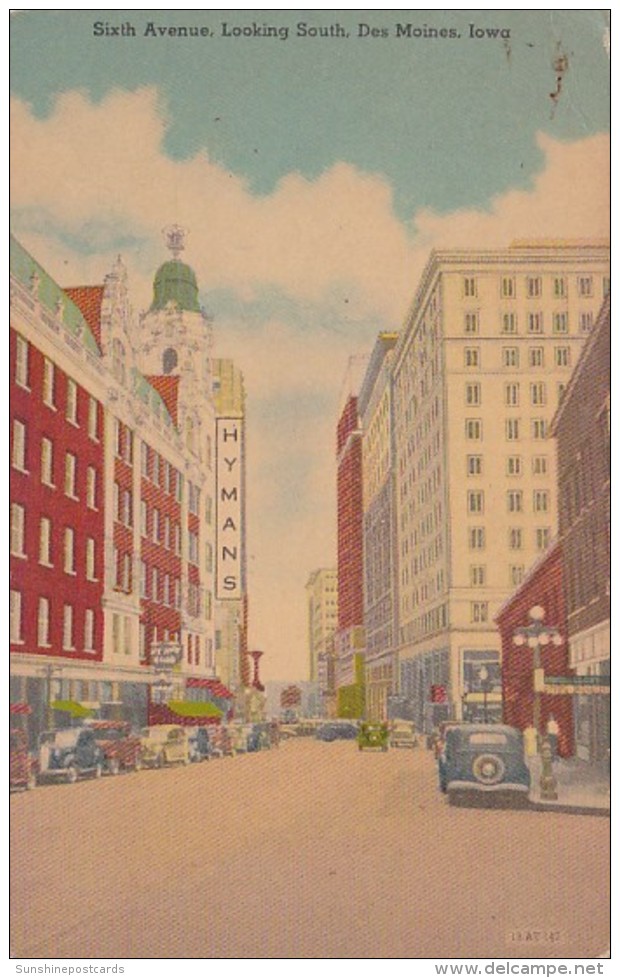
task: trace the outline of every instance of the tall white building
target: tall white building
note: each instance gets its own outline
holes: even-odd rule
[[[329,641],[338,625],[338,574],[336,568],[320,568],[311,572],[306,586],[308,614],[309,681],[314,682],[319,680],[319,658],[329,652]]]
[[[555,443],[548,438],[550,422],[609,285],[609,248],[597,242],[517,242],[504,251],[444,251],[431,254],[395,352],[393,378],[396,485],[398,655],[400,660],[400,691],[414,702],[417,721],[429,728],[444,714],[461,715],[462,694],[481,690],[480,667],[485,666],[489,713],[500,712],[500,642],[493,619],[498,608],[557,532],[557,516]]]

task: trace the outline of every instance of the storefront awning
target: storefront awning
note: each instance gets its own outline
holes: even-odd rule
[[[15,715],[30,715],[32,711],[31,707],[27,703],[23,702],[10,703],[10,714]]]
[[[52,709],[68,713],[75,718],[82,718],[93,717],[95,710],[74,700],[56,700],[51,703]]]
[[[233,699],[234,695],[225,685],[218,680],[205,678],[189,678],[186,683],[187,688],[200,688],[209,690],[215,698]]]
[[[221,710],[212,703],[208,702],[180,701],[171,701],[167,704],[170,711],[180,717],[189,718],[218,718],[223,715]]]

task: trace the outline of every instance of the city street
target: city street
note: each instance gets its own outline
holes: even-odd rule
[[[608,819],[545,813],[451,808],[437,790],[433,757],[426,749],[359,752],[353,742],[324,743],[302,739],[283,743],[279,749],[180,768],[150,770],[71,785],[44,786],[11,797],[12,952],[15,957],[381,958],[450,957],[592,957],[603,954],[608,944],[608,895],[609,827]]]

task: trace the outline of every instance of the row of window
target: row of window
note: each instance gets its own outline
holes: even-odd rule
[[[466,455],[466,474],[469,476],[479,476],[483,474],[484,464],[484,457],[481,455]],[[523,474],[524,468],[524,461],[521,455],[511,455],[506,457],[506,467],[505,471],[507,476],[519,476]],[[548,471],[548,456],[544,455],[536,455],[531,458],[531,470],[533,475],[546,475]]]
[[[502,367],[511,369],[520,368],[521,355],[520,347],[502,347]],[[466,346],[464,350],[464,366],[468,368],[482,368],[482,351],[480,346]],[[527,348],[527,367],[532,368],[545,368],[545,348],[541,346]],[[571,363],[571,347],[557,346],[553,348],[553,361],[556,367],[569,367]]]
[[[487,539],[485,527],[470,527],[468,530],[468,546],[470,550],[482,550],[486,549],[486,541]],[[538,552],[542,552],[548,548],[551,537],[551,529],[548,527],[539,527],[534,529],[534,542],[535,548]],[[508,529],[508,547],[512,550],[519,550],[524,547],[525,531],[523,527],[512,527]]]
[[[528,312],[525,319],[525,332],[529,335],[539,335],[545,333],[546,318],[542,311]],[[563,311],[551,313],[551,334],[556,335],[567,335],[570,331],[570,322],[568,312]],[[514,335],[519,333],[519,321],[516,312],[505,312],[501,314],[500,333]],[[463,330],[466,335],[480,334],[480,313],[476,311],[469,311],[464,313]],[[580,311],[577,317],[579,333],[589,333],[593,326],[594,316],[591,311]]]
[[[538,275],[526,276],[522,282],[523,294],[529,299],[537,299],[543,297],[544,283],[550,290],[550,295],[557,299],[564,299],[568,297],[569,291],[569,280],[567,276],[554,276],[550,281]],[[577,294],[581,298],[590,298],[594,296],[595,284],[593,275],[577,275],[573,284]],[[501,299],[516,299],[518,294],[517,277],[513,275],[500,276],[499,289]],[[474,276],[464,276],[462,282],[462,293],[464,297],[470,298],[478,296],[478,279]],[[607,295],[610,290],[610,279],[606,277],[602,279],[603,295]]]
[[[470,568],[469,578],[471,587],[486,587],[488,583],[487,569],[486,565],[471,565]],[[511,586],[517,586],[521,584],[525,575],[525,566],[522,564],[510,564],[508,567],[508,584]]]
[[[523,436],[523,423],[521,418],[510,418],[505,420],[505,437],[507,441],[519,441]],[[465,436],[466,440],[483,441],[483,423],[482,419],[477,419],[467,418],[465,421]],[[545,419],[537,418],[530,421],[530,434],[532,439],[537,440],[543,440],[547,438],[548,432],[548,421]]]
[[[485,502],[485,494],[483,490],[469,490],[466,496],[467,513],[472,514],[484,514]],[[509,490],[506,494],[506,503],[508,513],[524,512],[524,494],[522,490]],[[534,489],[532,493],[532,512],[537,513],[549,512],[549,494],[548,490]]]
[[[49,358],[43,357],[42,399],[44,404],[54,411],[58,410],[58,402],[59,390],[58,375],[65,377],[64,394],[64,403],[65,419],[76,427],[81,427],[84,420],[81,416],[78,384],[71,378],[64,375]],[[22,388],[30,391],[30,344],[17,333],[16,341],[15,381]],[[99,404],[93,397],[89,396],[87,402],[87,411],[86,424],[88,435],[93,441],[99,441]]]
[[[23,559],[27,558],[25,547],[26,517],[25,508],[19,504],[11,503],[10,537],[10,551],[12,555]],[[52,519],[42,516],[39,520],[38,562],[43,566],[50,568],[54,566],[54,560],[55,556],[52,545]],[[65,527],[63,533],[63,569],[66,574],[77,575],[75,553],[75,530],[71,527]],[[88,581],[96,581],[97,555],[96,540],[87,536],[85,546],[85,576]]]
[[[529,383],[529,401],[532,406],[544,406],[547,402],[547,384],[542,381]],[[517,382],[512,382],[504,385],[504,406],[519,406],[521,397],[521,384]],[[465,403],[470,406],[480,406],[482,402],[482,384],[478,382],[465,384]]]
[[[12,428],[12,448],[11,452],[13,468],[25,474],[30,474],[26,468],[27,448],[27,428],[25,423],[15,418]],[[40,447],[40,482],[50,488],[57,488],[54,479],[55,458],[54,443],[48,437],[42,436]],[[65,496],[78,501],[77,489],[78,475],[78,459],[72,452],[65,452],[63,483]],[[89,465],[86,469],[86,505],[92,509],[97,509],[97,471],[94,467]]]
[[[37,645],[42,648],[51,648],[52,598],[40,596],[38,600],[37,607]],[[23,629],[24,609],[23,594],[17,590],[10,590],[10,641],[17,644],[23,643]],[[77,651],[75,631],[75,608],[69,604],[62,604],[62,651],[72,652]],[[83,651],[94,652],[96,617],[96,612],[92,609],[86,609],[84,613],[83,646]]]

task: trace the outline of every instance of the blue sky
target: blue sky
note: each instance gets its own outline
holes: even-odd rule
[[[607,228],[605,167],[608,156],[609,88],[604,11],[103,11],[22,11],[11,19],[11,86],[13,98],[13,230],[61,284],[100,282],[119,250],[127,264],[138,310],[148,303],[153,273],[165,256],[160,229],[173,221],[189,227],[186,257],[198,273],[204,307],[213,315],[218,356],[235,355],[247,377],[251,449],[249,487],[250,579],[254,645],[265,649],[264,672],[268,678],[305,678],[305,580],[313,567],[335,563],[334,433],[347,357],[369,352],[378,329],[398,329],[431,247],[506,244],[515,236],[601,235]],[[165,39],[141,36],[149,20],[158,25],[208,26],[213,37]],[[221,36],[222,21],[234,27],[269,24],[289,28],[289,39]],[[458,31],[459,38],[396,38],[397,23]],[[295,25],[302,20],[311,25],[342,25],[350,37],[296,38]],[[555,110],[549,95],[556,86],[553,63],[559,44],[569,63]],[[136,37],[93,37],[94,22],[134,25]],[[511,31],[510,38],[470,38],[468,24]],[[387,29],[389,37],[357,37],[359,23]],[[602,185],[598,199],[580,200],[576,188]],[[283,553],[282,540],[295,540],[294,556]]]

